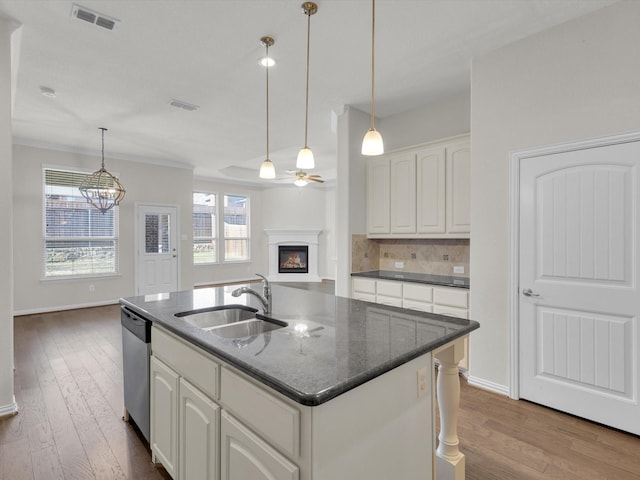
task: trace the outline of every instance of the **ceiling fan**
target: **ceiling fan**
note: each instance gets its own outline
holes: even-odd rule
[[[320,183],[324,183],[324,181],[320,175],[310,175],[302,170],[288,170],[287,173],[291,176],[295,177],[294,184],[297,186],[303,186],[307,185],[309,181]]]

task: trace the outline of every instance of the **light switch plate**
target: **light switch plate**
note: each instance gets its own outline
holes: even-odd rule
[[[453,273],[458,274],[464,274],[464,266],[454,266],[453,269]]]

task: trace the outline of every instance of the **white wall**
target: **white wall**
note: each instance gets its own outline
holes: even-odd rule
[[[382,132],[386,151],[392,150],[470,132],[470,92],[466,91],[454,96],[445,98],[431,104],[414,110],[380,119],[376,124],[379,131]]]
[[[179,288],[186,289],[193,285],[192,242],[192,171],[187,169],[163,167],[106,158],[105,163],[108,170],[117,173],[127,192],[119,208],[119,229],[120,276],[114,277],[68,280],[42,280],[43,231],[42,226],[43,202],[42,165],[79,167],[93,171],[100,167],[99,157],[19,145],[15,145],[13,161],[14,215],[16,220],[14,224],[14,309],[17,314],[58,309],[62,308],[116,302],[118,298],[135,295],[134,207],[136,202],[178,205],[181,229],[179,239],[183,234],[185,239],[180,241],[180,269]],[[94,285],[95,291],[89,292],[89,284]]]
[[[640,42],[640,2],[622,2],[530,37],[475,60],[472,69],[471,121],[472,141],[472,194],[471,209],[472,235],[470,259],[472,276],[470,317],[481,323],[481,328],[472,334],[470,345],[471,379],[507,388],[509,381],[508,254],[508,158],[511,151],[640,129],[640,58],[637,53]]]
[[[13,359],[14,355],[13,334],[13,241],[10,227],[13,223],[12,196],[12,143],[11,104],[12,95],[11,88],[11,34],[13,27],[6,19],[0,19],[0,169],[3,173],[0,178],[0,223],[3,227],[0,231],[0,295],[0,351],[0,415],[15,412],[13,373]]]

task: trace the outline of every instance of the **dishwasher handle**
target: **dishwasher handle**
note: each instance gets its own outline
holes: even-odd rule
[[[151,321],[143,317],[122,305],[121,308],[121,321],[122,327],[128,330],[138,338],[145,343],[150,343],[151,339]]]

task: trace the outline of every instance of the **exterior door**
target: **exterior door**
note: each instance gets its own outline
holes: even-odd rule
[[[636,434],[640,434],[640,408],[638,402],[638,387],[640,383],[639,327],[640,297],[638,286],[640,271],[640,207],[638,193],[640,182],[640,141],[604,145],[522,159],[520,163],[519,302],[519,361],[520,397]]]
[[[177,224],[178,220],[177,206],[137,205],[137,254],[136,291],[137,295],[144,295],[170,292],[178,290],[178,270],[177,266],[178,248],[177,238],[178,232]]]

